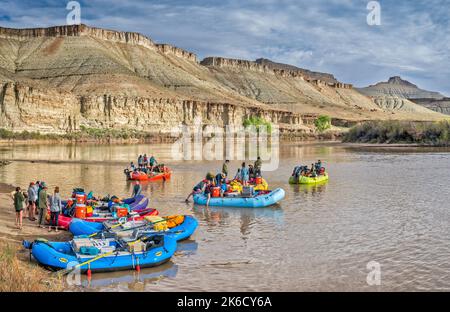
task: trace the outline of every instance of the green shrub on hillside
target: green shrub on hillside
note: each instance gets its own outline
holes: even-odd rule
[[[331,118],[330,116],[322,115],[323,116],[319,116],[315,121],[315,125],[317,129],[319,132],[323,132],[331,128]]]
[[[261,127],[265,127],[267,129],[267,133],[271,133],[272,131],[272,124],[261,117],[252,116],[249,118],[244,120],[243,125],[246,128],[250,126],[255,126],[257,130],[258,131],[259,131]]]

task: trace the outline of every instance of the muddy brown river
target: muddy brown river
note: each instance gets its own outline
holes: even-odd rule
[[[359,291],[399,291],[450,290],[450,149],[348,147],[340,144],[307,144],[281,145],[279,170],[263,174],[272,189],[282,187],[286,192],[286,198],[278,205],[263,209],[207,208],[184,203],[184,198],[207,171],[220,171],[222,161],[170,161],[171,145],[46,145],[0,146],[0,159],[16,160],[10,165],[0,169],[0,182],[26,187],[30,181],[45,180],[51,187],[59,185],[66,198],[74,187],[80,186],[99,195],[114,194],[123,197],[131,195],[132,184],[126,181],[123,170],[127,163],[141,153],[153,154],[172,168],[174,172],[171,181],[143,184],[143,192],[150,198],[151,206],[160,210],[162,215],[193,214],[199,221],[199,228],[190,240],[179,244],[178,251],[169,263],[153,269],[144,269],[139,273],[130,271],[104,274],[94,274],[92,281],[82,280],[83,286],[89,289],[108,291]],[[319,186],[291,186],[287,182],[295,164],[309,164],[320,158],[330,173],[330,183]],[[379,263],[379,286],[368,282],[369,262]],[[234,162],[229,166],[233,175],[236,171],[239,162]]]

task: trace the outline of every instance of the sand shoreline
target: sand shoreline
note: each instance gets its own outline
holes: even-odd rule
[[[47,229],[37,227],[37,221],[33,222],[27,218],[23,218],[23,230],[17,229],[15,225],[15,212],[11,197],[11,193],[16,187],[4,183],[0,183],[0,266],[0,270],[3,278],[0,284],[0,290],[5,291],[61,291],[63,287],[62,281],[52,276],[50,272],[42,268],[34,261],[30,261],[29,251],[25,250],[22,246],[22,241],[25,240],[33,241],[38,238],[43,238],[56,241],[65,240],[69,240],[71,236],[70,233],[63,231],[57,233],[53,230],[50,234]]]
[[[42,238],[48,238],[55,240],[70,238],[70,233],[61,231],[57,233],[53,231],[49,233],[47,229],[37,228],[37,221],[33,222],[26,217],[23,218],[23,228],[20,232],[15,226],[15,212],[10,194],[16,188],[13,186],[8,184],[0,183],[0,240],[11,241],[21,243],[24,239],[33,240],[39,237]],[[23,215],[26,215],[25,210]]]

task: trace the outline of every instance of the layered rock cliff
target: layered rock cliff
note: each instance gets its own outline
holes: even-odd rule
[[[297,72],[301,73],[307,80],[319,80],[325,82],[325,83],[338,84],[339,82],[332,74],[317,72],[312,71],[287,64],[277,63],[267,59],[261,58],[256,60],[256,63],[266,66],[272,69],[276,69],[281,70]]]
[[[32,29],[14,29],[0,28],[0,128],[61,133],[79,130],[80,126],[136,129],[153,133],[164,133],[181,124],[191,124],[197,116],[204,124],[239,125],[250,116],[261,116],[291,132],[310,132],[316,115],[327,114],[338,120],[354,121],[385,118],[429,120],[441,118],[440,114],[429,112],[400,112],[393,117],[386,107],[381,108],[371,99],[361,94],[348,85],[338,82],[313,79],[300,70],[282,69],[250,61],[219,58],[207,58],[199,63],[194,53],[169,45],[156,43],[142,34],[114,31],[79,25]]]

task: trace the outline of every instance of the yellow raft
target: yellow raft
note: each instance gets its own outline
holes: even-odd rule
[[[326,182],[329,180],[329,177],[327,173],[323,174],[325,175],[316,176],[318,177],[313,177],[299,176],[299,178],[297,179],[293,176],[290,177],[289,182],[291,184],[316,184]]]

